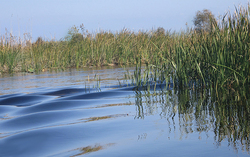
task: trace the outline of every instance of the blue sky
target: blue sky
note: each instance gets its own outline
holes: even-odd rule
[[[141,29],[146,30],[150,30],[154,28],[162,27],[169,31],[169,29],[178,31],[186,28],[186,22],[190,28],[193,26],[192,20],[198,10],[209,9],[216,16],[225,14],[228,10],[235,11],[234,6],[242,5],[247,6],[249,0],[175,0],[177,1],[169,0],[0,0],[0,34],[2,35],[6,33],[6,29],[11,32],[16,36],[21,36],[25,33],[31,33],[33,40],[40,36],[48,40],[53,38],[58,39],[65,37],[69,28],[75,25],[79,26],[84,23],[85,28],[91,32],[96,32],[100,30],[120,31],[124,28],[136,31]]]

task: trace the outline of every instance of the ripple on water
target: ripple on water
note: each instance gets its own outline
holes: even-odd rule
[[[68,87],[44,89],[34,89],[34,94],[10,94],[0,96],[0,156],[19,156],[23,157],[44,156],[79,156],[83,155],[104,156],[164,156],[167,154],[171,156],[226,156],[235,155],[230,149],[226,142],[222,140],[218,142],[214,133],[214,120],[207,120],[214,115],[207,116],[205,113],[217,113],[208,108],[204,102],[199,100],[197,94],[190,97],[181,96],[172,91],[173,84],[153,84],[138,88],[134,86],[127,87],[126,85],[117,86],[117,85],[99,89],[91,88]],[[203,126],[207,126],[202,130],[198,130]],[[239,156],[246,155],[240,152]],[[154,94],[149,94],[156,90]],[[167,95],[166,90],[170,90]]]
[[[22,95],[6,97],[1,99],[0,101],[0,105],[5,105],[22,106],[28,106],[32,105],[45,101],[51,100],[57,98],[57,96],[50,96],[38,95],[34,95],[30,94],[32,95]]]

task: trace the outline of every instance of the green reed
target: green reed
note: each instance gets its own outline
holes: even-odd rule
[[[59,41],[52,41],[54,40],[47,41],[39,37],[36,42],[32,43],[30,42],[31,38],[26,39],[26,37],[21,40],[16,38],[11,40],[9,40],[12,34],[6,34],[1,36],[0,41],[0,72],[6,72],[27,71],[31,68],[38,72],[41,71],[53,69],[80,68],[87,66],[123,65],[135,65],[139,62],[137,58],[139,57],[141,64],[149,62],[152,60],[152,54],[155,61],[157,58],[157,53],[158,49],[151,43],[153,42],[160,46],[167,39],[169,35],[161,34],[157,33],[155,30],[149,31],[145,31],[133,32],[124,28],[121,32],[108,32],[102,31],[94,34],[86,33],[81,34],[77,32],[69,37]],[[13,62],[13,66],[9,68],[7,60],[11,57],[14,47],[19,57]]]
[[[29,43],[30,39],[22,41],[21,43],[10,34],[6,34],[0,38],[0,72],[28,71],[33,68],[36,72],[54,69],[79,68],[87,66],[126,65],[135,65],[136,69],[133,77],[133,81],[137,86],[146,85],[147,81],[153,83],[158,81],[168,83],[169,81],[173,82],[176,88],[192,87],[207,88],[235,88],[241,86],[248,86],[250,81],[249,31],[249,9],[245,8],[239,7],[233,15],[229,13],[220,20],[211,22],[212,28],[210,32],[202,31],[200,32],[190,29],[180,32],[174,32],[166,31],[161,27],[156,30],[135,32],[125,29],[119,32],[101,31],[91,35],[87,30],[80,33],[76,27],[69,34],[66,38],[60,41],[50,41],[40,38],[34,43]]]
[[[193,86],[201,88],[229,88],[233,90],[239,87],[249,86],[250,76],[250,52],[249,41],[250,37],[249,6],[247,9],[239,7],[234,14],[228,13],[221,21],[215,22],[211,22],[213,29],[209,32],[204,31],[198,32],[192,30],[188,30],[184,32],[170,34],[168,37],[165,37],[161,44],[156,40],[151,39],[151,45],[158,49],[158,51],[152,51],[151,57],[149,59],[154,68],[153,73],[155,75],[151,75],[151,79],[155,80],[166,80],[166,82],[173,81],[176,88],[181,88]],[[145,71],[147,74],[149,69],[147,65]],[[142,81],[149,81],[150,79],[146,79]]]

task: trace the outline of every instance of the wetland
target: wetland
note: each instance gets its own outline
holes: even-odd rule
[[[82,24],[79,28],[75,26],[70,29],[66,38],[59,41],[47,41],[41,38],[32,43],[27,34],[24,35],[24,41],[15,37],[10,33],[0,37],[0,155],[5,156],[147,156],[249,156],[250,114],[249,102],[250,70],[250,39],[249,6],[245,7],[239,6],[234,13],[228,13],[221,19],[216,20],[208,10],[197,12],[196,19],[204,15],[208,21],[207,26],[198,25],[195,29],[189,27],[184,31],[176,32],[166,31],[160,27],[156,30],[135,32],[125,29],[119,32],[102,31],[91,35]]]

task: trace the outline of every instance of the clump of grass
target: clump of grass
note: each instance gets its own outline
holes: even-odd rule
[[[143,81],[158,80],[163,80],[167,81],[172,80],[176,88],[183,88],[193,86],[200,88],[212,88],[219,89],[217,88],[231,89],[234,91],[240,87],[249,87],[250,79],[250,49],[249,44],[250,38],[249,7],[247,8],[239,7],[234,14],[227,13],[222,20],[217,22],[215,21],[211,22],[212,28],[209,32],[205,31],[197,32],[194,30],[190,29],[185,32],[177,33],[179,34],[174,33],[165,38],[161,45],[156,41],[151,39],[151,45],[158,49],[151,54],[150,62],[153,66],[154,75],[149,78],[144,79]],[[153,70],[146,67],[145,74]]]

